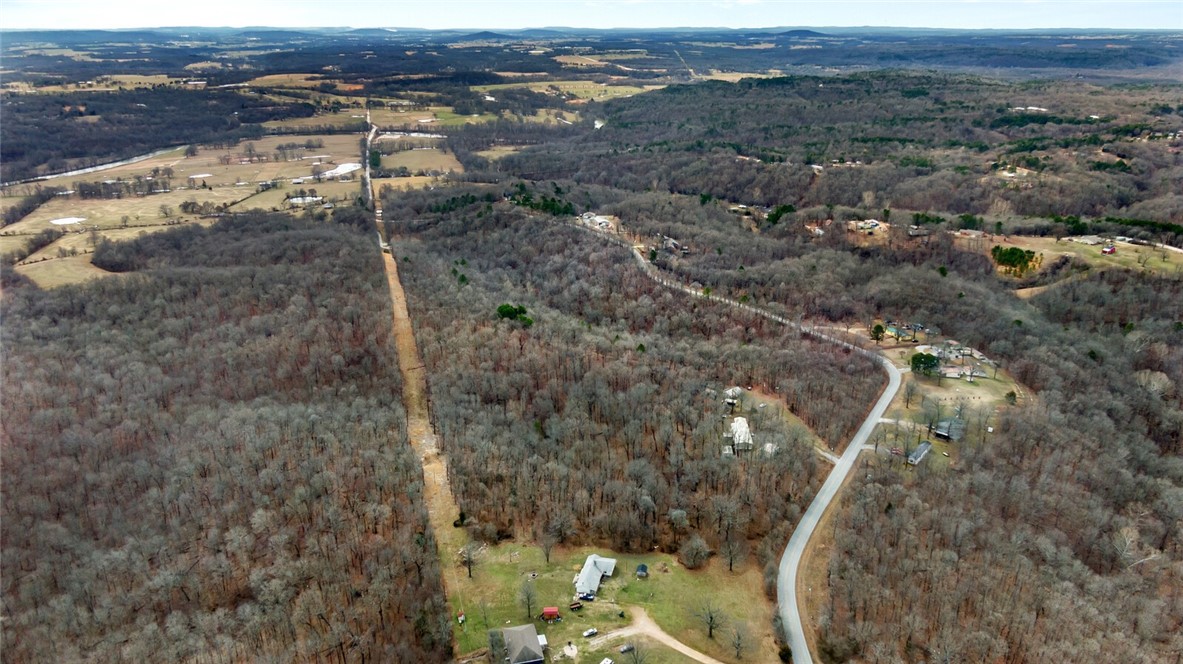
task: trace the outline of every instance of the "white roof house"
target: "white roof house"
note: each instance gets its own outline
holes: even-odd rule
[[[616,565],[617,560],[602,557],[596,554],[590,554],[587,559],[581,571],[574,579],[576,594],[596,594],[604,576],[612,576]]]
[[[731,430],[733,442],[736,450],[751,450],[753,447],[753,438],[746,418],[742,417],[736,417],[731,424]]]

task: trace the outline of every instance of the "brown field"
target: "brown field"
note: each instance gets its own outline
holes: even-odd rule
[[[487,150],[480,151],[475,154],[490,160],[496,160],[500,158],[511,154],[515,154],[521,150],[523,146],[516,146],[505,145],[493,147]]]
[[[119,276],[117,274],[105,271],[91,264],[89,255],[81,255],[61,259],[51,260],[33,264],[17,266],[14,271],[27,277],[43,288],[51,288],[59,286],[80,283],[103,277]]]
[[[436,149],[418,149],[400,152],[382,157],[382,167],[392,169],[404,166],[413,173],[424,171],[463,172],[463,167],[458,161],[453,154]]]

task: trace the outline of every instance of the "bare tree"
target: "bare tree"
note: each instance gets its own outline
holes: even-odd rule
[[[543,534],[539,543],[541,549],[544,555],[544,559],[547,564],[549,564],[552,550],[557,541],[557,537],[548,532]]]
[[[748,649],[751,639],[749,631],[746,624],[741,623],[735,625],[730,635],[730,648],[734,651],[736,659],[742,659],[744,652]]]
[[[733,536],[725,540],[721,548],[721,553],[727,561],[729,572],[733,572],[736,563],[741,563],[746,556],[748,550],[747,543],[741,538],[737,536]]]
[[[918,391],[918,387],[913,380],[910,379],[905,382],[904,389],[905,408],[910,409],[910,405],[917,395]]]
[[[527,620],[533,618],[533,608],[537,601],[536,589],[531,581],[527,579],[523,583],[519,591],[519,601],[526,611]]]
[[[702,601],[698,608],[693,614],[708,631],[708,638],[713,639],[714,630],[720,629],[727,623],[727,615],[716,605],[712,599],[709,598]]]
[[[466,568],[467,572],[468,578],[473,578],[473,570],[479,563],[479,559],[481,555],[481,546],[478,542],[472,541],[464,546],[460,551],[459,555],[461,564]]]

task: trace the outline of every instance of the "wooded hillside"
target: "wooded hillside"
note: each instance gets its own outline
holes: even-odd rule
[[[136,272],[80,286],[41,291],[29,286],[6,289],[3,304],[3,580],[5,661],[445,661],[450,654],[450,638],[434,543],[421,499],[422,471],[407,442],[398,371],[389,332],[390,308],[376,248],[370,237],[342,227],[261,215],[226,220],[211,229],[192,227],[98,248],[95,264]]]

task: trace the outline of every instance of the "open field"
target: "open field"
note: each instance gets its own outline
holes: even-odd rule
[[[89,255],[81,255],[71,257],[18,266],[14,270],[30,279],[39,286],[43,288],[51,288],[59,286],[80,283],[94,279],[119,275],[101,269],[91,264]]]
[[[328,165],[360,161],[360,135],[338,134],[309,136],[271,136],[252,141],[245,141],[232,148],[225,149],[199,148],[197,156],[185,157],[184,150],[179,148],[141,161],[87,174],[50,178],[42,184],[71,188],[74,182],[91,182],[151,176],[154,169],[173,169],[173,187],[185,186],[190,175],[206,175],[195,182],[199,185],[203,181],[211,187],[242,182],[255,183],[276,178],[296,178],[310,176],[313,164],[319,160]],[[277,147],[282,144],[303,144],[310,140],[323,142],[322,148],[300,148],[289,152],[289,161],[276,160]],[[248,146],[253,146],[258,156],[253,162],[248,159]],[[20,193],[20,185],[5,193]],[[323,160],[304,157],[327,156]]]
[[[365,113],[359,109],[346,109],[336,113],[319,114],[309,117],[265,121],[262,126],[268,129],[286,130],[296,130],[320,127],[326,127],[343,128],[356,126],[359,133],[363,130],[365,122]]]
[[[416,149],[396,153],[382,157],[382,168],[393,169],[405,167],[413,173],[421,171],[463,172],[463,167],[453,154],[436,149]]]
[[[527,122],[531,122],[543,124],[573,124],[579,122],[581,118],[578,113],[570,111],[564,111],[553,109],[542,109],[531,115],[512,115],[511,117]]]
[[[387,108],[371,109],[370,117],[373,124],[383,128],[400,128],[406,126],[414,126],[419,127],[421,131],[431,131],[435,128],[461,126],[465,124],[485,122],[496,120],[498,116],[488,113],[473,116],[469,115],[461,115],[454,113],[451,107],[441,106],[427,106],[429,107],[391,109]]]
[[[647,91],[659,89],[666,87],[661,85],[638,86],[626,85],[610,85],[584,80],[567,80],[563,81],[528,81],[471,87],[475,92],[490,93],[500,89],[519,88],[525,88],[538,92],[550,94],[559,94],[580,99],[591,100],[601,100],[635,95]]]
[[[381,178],[372,179],[372,183],[376,193],[380,194],[384,187],[389,187],[395,190],[402,190],[419,189],[434,185],[440,182],[441,178],[434,176],[411,176],[409,177]]]
[[[490,160],[495,160],[508,155],[515,154],[521,150],[523,146],[517,146],[504,145],[500,146],[496,146],[486,150],[476,152],[480,156]]]
[[[991,241],[958,237],[956,241],[960,246],[977,250],[987,254],[993,246],[1013,246],[1043,254],[1043,265],[1047,266],[1061,255],[1068,255],[1082,260],[1095,267],[1102,268],[1124,268],[1174,274],[1183,271],[1183,253],[1123,242],[1115,242],[1116,253],[1109,255],[1101,254],[1104,244],[1088,245],[1064,239],[1058,241],[1051,237],[1032,237],[1011,235],[1002,240],[997,236]]]
[[[2,214],[11,208],[18,206],[27,197],[22,195],[6,195],[0,198],[0,214]]]
[[[354,201],[361,191],[360,181],[328,181],[319,183],[309,181],[301,185],[286,184],[281,187],[258,193],[236,204],[231,208],[236,212],[259,208],[266,210],[283,210],[296,207],[286,203],[286,199],[297,196],[297,191],[302,189],[307,192],[307,196],[321,196],[323,201],[316,203],[314,207],[329,203],[337,204]]]
[[[554,645],[583,642],[582,631],[595,626],[602,634],[629,624],[628,606],[641,606],[665,632],[689,646],[724,661],[734,661],[734,653],[726,652],[724,636],[718,634],[712,642],[690,613],[703,599],[710,598],[729,615],[732,624],[743,622],[756,642],[744,660],[765,662],[776,659],[771,624],[774,607],[763,595],[761,573],[754,561],[748,561],[732,575],[721,560],[713,560],[704,570],[690,571],[680,566],[672,555],[662,553],[642,554],[615,554],[607,550],[588,547],[554,548],[548,565],[539,547],[510,542],[486,549],[470,580],[463,572],[449,589],[453,610],[466,613],[467,624],[456,630],[460,653],[469,653],[486,645],[486,611],[490,628],[525,623],[526,615],[518,600],[519,589],[529,579],[538,594],[533,613],[540,614],[542,606],[558,606],[564,621],[550,625],[534,619],[535,626]],[[590,552],[618,559],[615,576],[605,581],[595,602],[585,602],[582,612],[568,611],[574,592],[572,581]],[[648,564],[650,571],[649,579],[636,579],[635,570],[639,563]],[[622,609],[627,618],[618,617]]]
[[[142,75],[120,74],[101,77],[93,81],[51,85],[35,86],[31,83],[18,81],[5,83],[2,88],[16,92],[38,92],[43,93],[89,91],[113,91],[121,89],[147,88],[157,85],[183,85],[187,79],[170,77],[166,75]]]
[[[315,88],[326,83],[332,84],[338,90],[342,92],[353,92],[361,89],[362,85],[354,84],[344,84],[340,80],[323,78],[316,74],[304,74],[294,73],[292,74],[275,74],[262,76],[248,81],[248,85],[259,87],[294,88]]]
[[[80,217],[86,219],[76,227],[117,228],[123,226],[123,217],[128,216],[127,226],[159,225],[166,221],[160,210],[162,205],[171,207],[174,218],[190,217],[179,213],[179,205],[185,201],[210,202],[217,205],[232,203],[254,194],[255,185],[240,187],[218,187],[210,189],[175,190],[171,192],[149,196],[117,199],[94,199],[82,200],[75,197],[61,197],[48,202],[21,221],[3,229],[4,234],[33,234],[49,228],[72,230],[70,226],[54,226],[50,220],[71,217]]]

